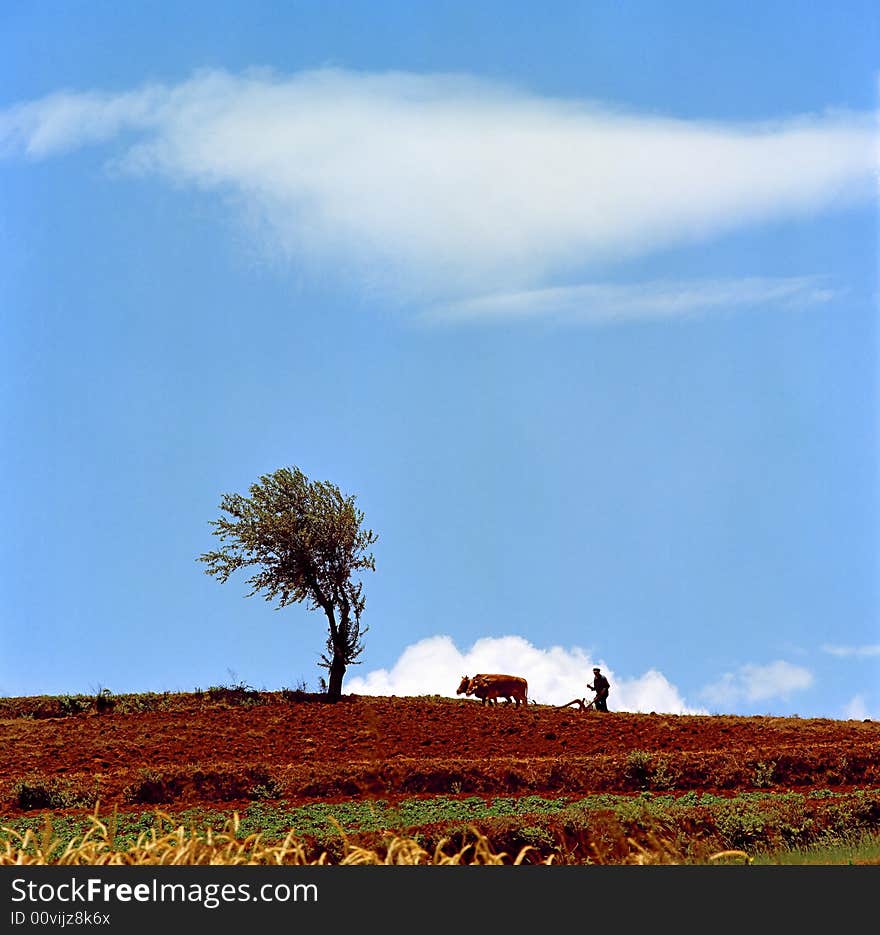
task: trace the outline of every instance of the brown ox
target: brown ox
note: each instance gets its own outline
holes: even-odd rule
[[[482,704],[495,704],[497,698],[504,697],[509,705],[513,700],[518,707],[520,703],[527,704],[527,694],[528,688],[527,681],[520,677],[502,674],[478,674],[471,678],[464,675],[457,690],[457,694],[473,695],[481,699]]]

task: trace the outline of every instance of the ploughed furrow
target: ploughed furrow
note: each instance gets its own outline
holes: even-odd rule
[[[213,692],[85,699],[0,699],[0,737],[12,755],[0,759],[0,810],[6,813],[43,807],[79,807],[95,802],[124,806],[418,794],[562,794],[566,793],[860,787],[880,786],[880,723],[871,721],[579,711],[542,705],[488,707],[472,699],[347,696],[336,705],[302,693],[219,690]]]

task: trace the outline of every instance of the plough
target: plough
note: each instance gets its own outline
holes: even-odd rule
[[[593,710],[595,699],[587,703],[585,698],[576,698],[566,704],[555,706],[558,708],[562,708],[577,705],[581,711]]]

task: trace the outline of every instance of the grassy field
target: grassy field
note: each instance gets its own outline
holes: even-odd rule
[[[696,793],[544,797],[536,795],[516,797],[448,796],[414,797],[392,802],[382,799],[289,806],[283,802],[253,802],[240,812],[201,807],[170,814],[152,811],[75,814],[44,813],[0,820],[0,848],[34,854],[39,842],[56,841],[55,858],[72,841],[81,841],[100,821],[108,849],[121,852],[135,848],[147,837],[175,832],[181,837],[209,839],[225,833],[238,842],[255,839],[268,848],[294,839],[308,861],[340,862],[351,847],[383,854],[392,840],[408,839],[429,854],[442,844],[459,851],[477,837],[490,842],[495,851],[513,857],[528,848],[531,862],[551,860],[555,864],[600,863],[703,863],[726,851],[733,861],[778,864],[837,864],[877,862],[880,850],[877,826],[880,813],[880,791],[831,792],[822,790],[809,793],[750,792],[729,796]]]
[[[796,865],[813,866],[817,865],[830,866],[880,865],[880,834],[868,833],[851,841],[841,840],[837,843],[794,849],[787,848],[756,855],[752,861],[757,865],[792,866]]]

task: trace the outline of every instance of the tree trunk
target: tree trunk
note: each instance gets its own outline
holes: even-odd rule
[[[346,670],[346,665],[343,659],[335,650],[329,671],[329,677],[327,697],[328,701],[332,702],[336,702],[340,700],[342,693],[342,683]]]

